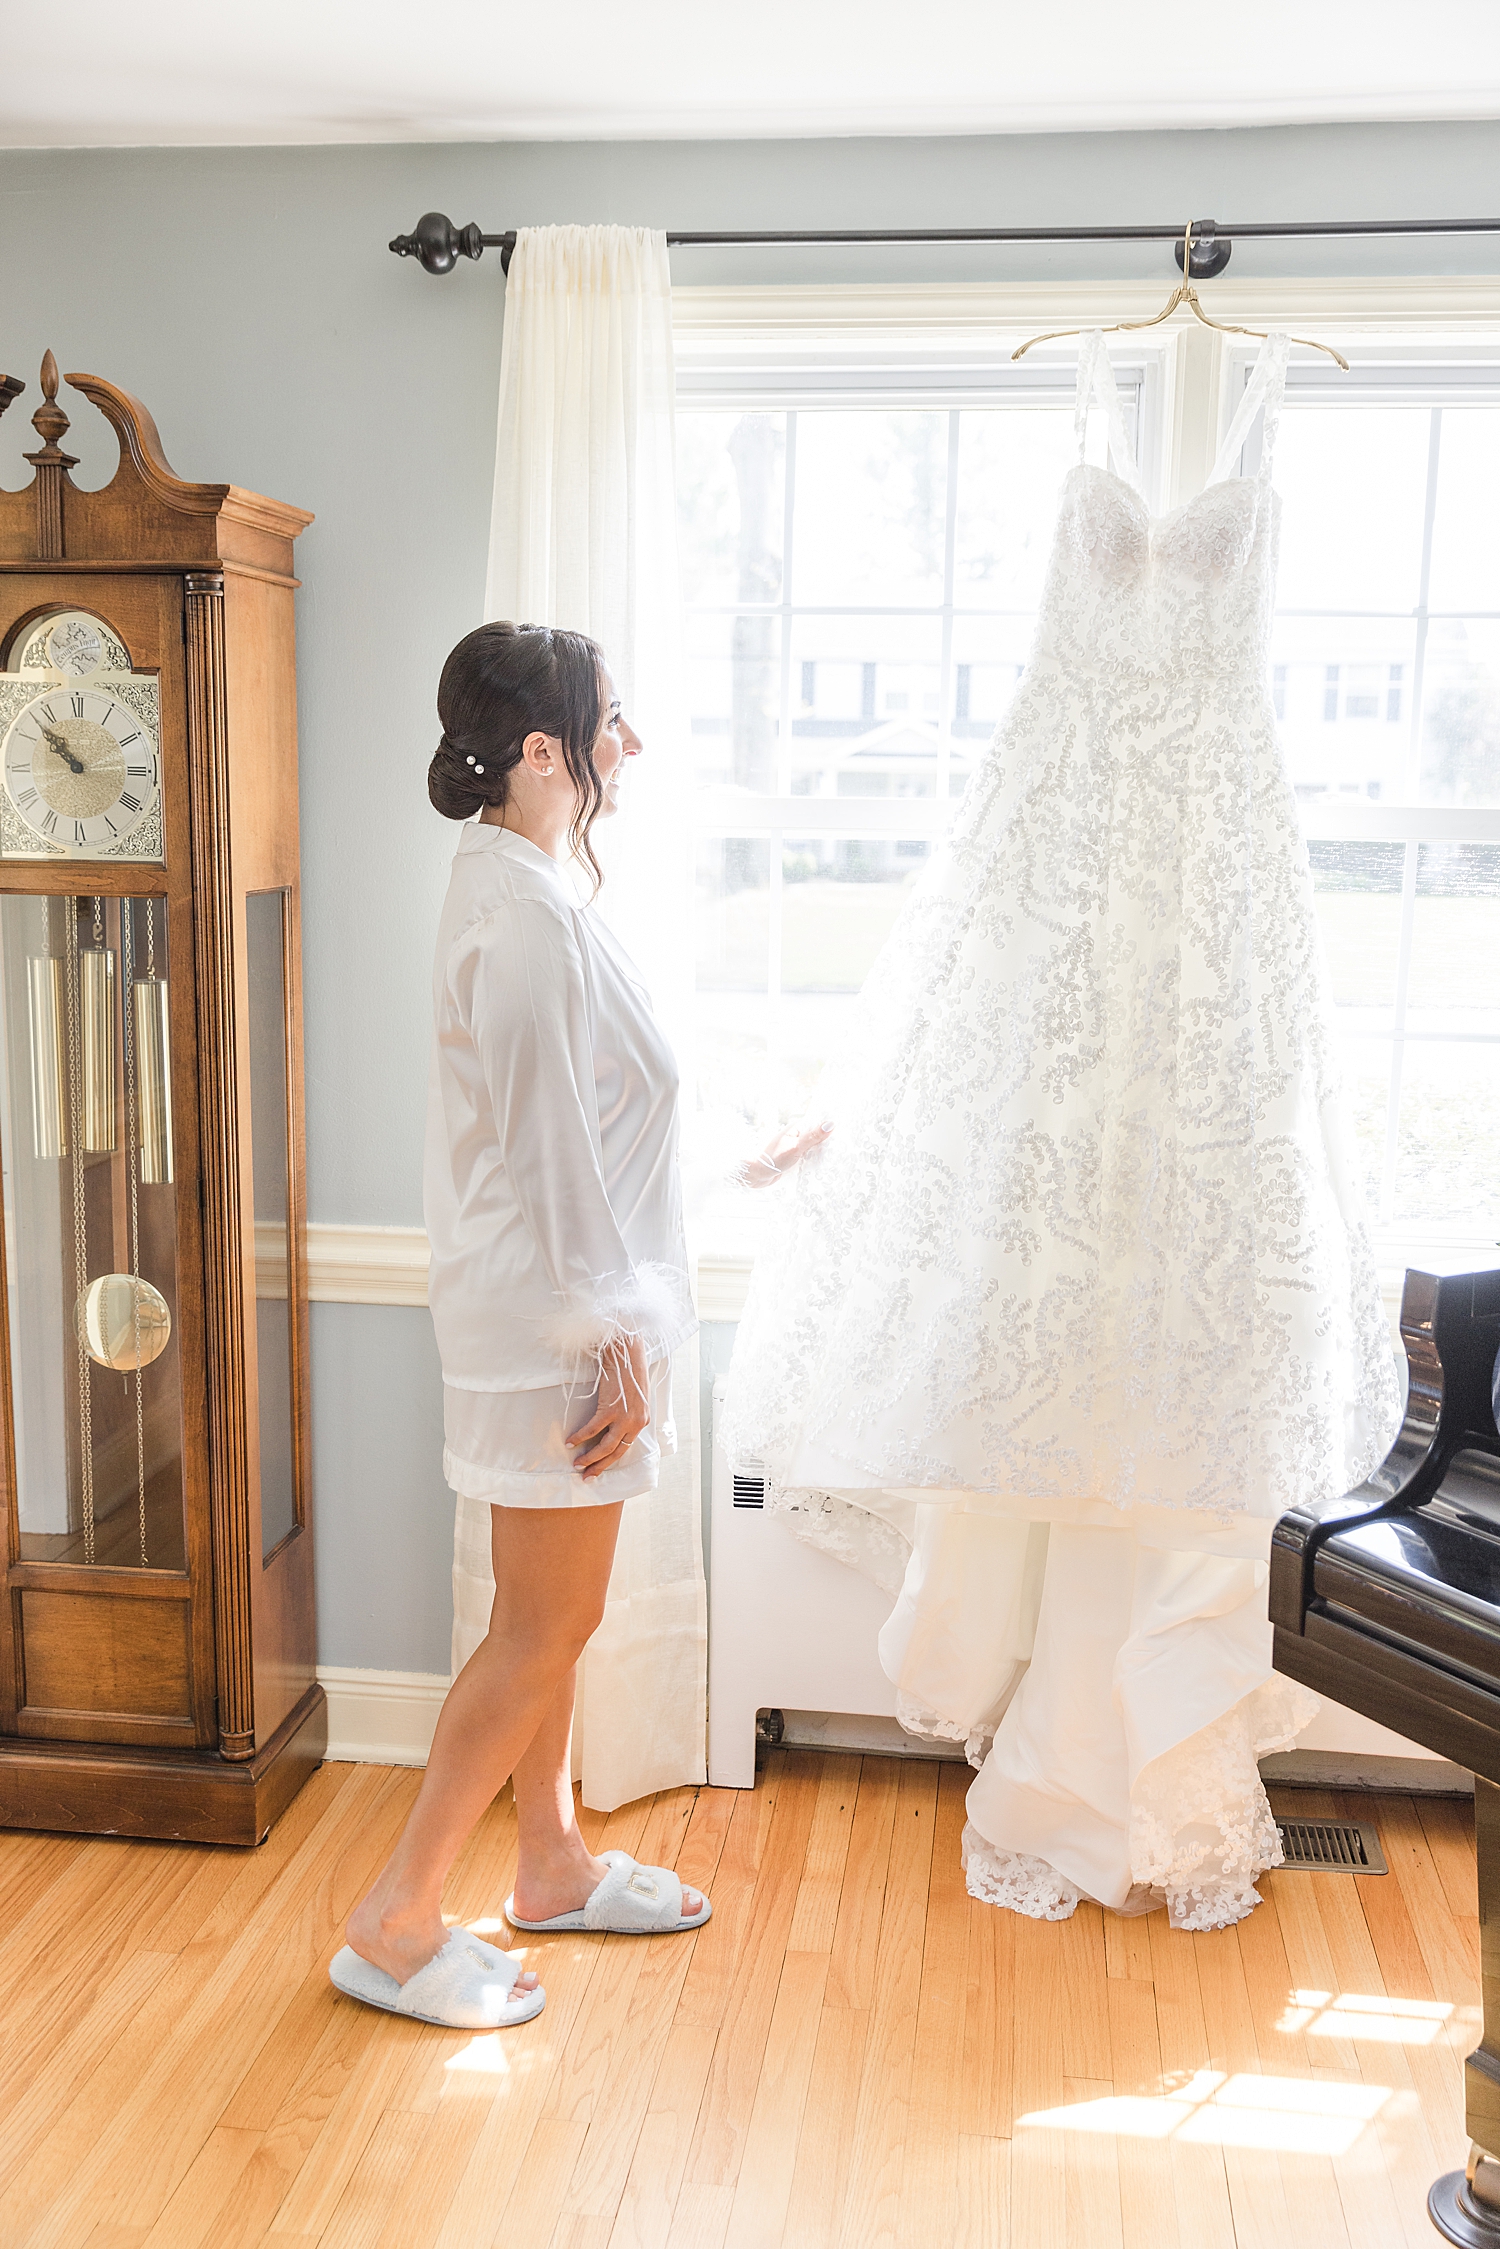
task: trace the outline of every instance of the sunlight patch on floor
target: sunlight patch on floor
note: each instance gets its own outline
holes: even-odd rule
[[[1327,2155],[1345,2154],[1391,2097],[1391,2087],[1203,2071],[1159,2096],[1111,2096],[1024,2115],[1017,2122],[1023,2127],[1179,2141],[1183,2143]]]
[[[467,2046],[445,2060],[444,2069],[450,2072],[479,2073],[490,2075],[504,2075],[510,2073],[511,2063],[504,2050],[502,2032],[477,2035]]]
[[[1428,2045],[1438,2038],[1455,2009],[1450,2002],[1397,2000],[1388,1996],[1299,1990],[1291,1993],[1289,2007],[1276,2026],[1279,2032],[1314,2037],[1336,2037],[1347,2041]]]

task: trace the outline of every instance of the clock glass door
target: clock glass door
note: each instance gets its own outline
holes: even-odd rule
[[[165,898],[9,894],[0,899],[0,1119],[14,1472],[22,1561],[181,1572],[186,1568],[174,1161],[167,1002],[171,963]]]

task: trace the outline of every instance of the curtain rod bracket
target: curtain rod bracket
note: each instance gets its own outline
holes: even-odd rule
[[[1185,277],[1191,280],[1210,279],[1221,273],[1229,263],[1233,245],[1229,236],[1219,234],[1215,222],[1211,220],[1193,221],[1192,232],[1191,271]],[[1179,268],[1184,268],[1183,242],[1180,238],[1175,244],[1174,255]]]

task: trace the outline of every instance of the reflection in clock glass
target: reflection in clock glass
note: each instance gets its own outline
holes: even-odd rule
[[[98,669],[104,653],[100,636],[78,618],[65,621],[54,628],[47,638],[47,652],[49,661],[56,670],[74,676],[84,676]]]
[[[123,750],[106,728],[87,719],[69,718],[52,727],[38,725],[43,747],[32,755],[32,777],[51,808],[66,817],[83,820],[110,809],[119,798],[126,779],[126,763]]]

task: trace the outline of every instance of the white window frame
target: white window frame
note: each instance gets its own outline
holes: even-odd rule
[[[1077,348],[1071,338],[1036,347],[1017,368],[1009,354],[1032,335],[1150,317],[1167,292],[1160,283],[675,289],[679,395],[684,405],[775,411],[876,402],[950,411],[950,522],[956,416],[961,406],[1073,402]],[[1382,280],[1224,280],[1204,290],[1215,317],[1258,329],[1276,326],[1336,344],[1352,362],[1348,377],[1312,352],[1293,352],[1292,395],[1380,403],[1500,398],[1500,323],[1490,279],[1461,277]],[[1201,489],[1253,363],[1256,343],[1177,318],[1111,341],[1111,361],[1139,385],[1142,475],[1152,510],[1164,512]],[[942,747],[937,796],[867,801],[700,790],[695,805],[698,833],[769,838],[774,922],[782,837],[808,834],[942,836],[952,815],[947,792],[952,670],[953,567],[950,539],[942,607],[899,612],[943,616]],[[1425,841],[1500,842],[1500,811],[1312,799],[1302,809],[1308,840],[1400,841],[1406,849],[1386,1173],[1394,1166],[1395,1097],[1405,1042],[1405,988],[1415,911],[1418,846]],[[1406,1267],[1437,1255],[1491,1261],[1497,1244],[1383,1226],[1376,1239],[1389,1298]],[[749,1261],[724,1257],[699,1264],[703,1317],[738,1317]],[[1403,692],[1413,741],[1421,714],[1421,641]],[[783,629],[782,743],[787,755],[791,634]],[[1424,638],[1433,481],[1431,475],[1418,628]],[[783,573],[783,599],[765,613],[797,614],[789,566]],[[1252,470],[1258,456],[1258,426],[1240,465]]]

